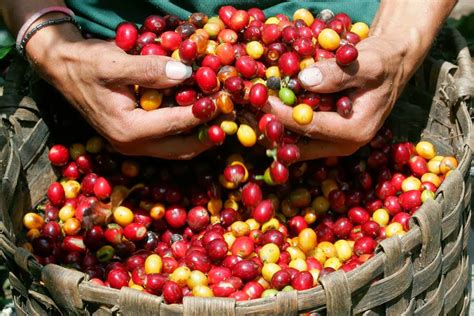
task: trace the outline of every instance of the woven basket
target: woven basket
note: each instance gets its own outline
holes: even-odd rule
[[[467,314],[470,300],[467,285],[469,277],[467,246],[471,213],[469,204],[471,195],[469,176],[471,153],[468,143],[470,137],[471,119],[467,111],[474,84],[470,54],[463,39],[456,31],[449,29],[443,40],[444,45],[456,48],[458,66],[446,61],[430,59],[421,67],[395,108],[389,120],[396,136],[417,141],[421,132],[422,137],[433,142],[441,154],[456,156],[460,162],[459,167],[448,176],[437,192],[435,200],[428,200],[412,218],[410,231],[402,237],[395,237],[382,241],[373,258],[349,273],[338,271],[321,278],[319,287],[299,292],[279,292],[276,297],[237,303],[234,299],[185,297],[182,305],[166,305],[161,297],[149,295],[129,288],[115,289],[93,285],[83,273],[51,264],[43,266],[36,261],[31,253],[17,245],[23,214],[41,199],[49,184],[57,177],[47,160],[48,143],[53,140],[54,125],[46,123],[32,98],[24,97],[25,80],[30,81],[26,65],[20,62],[13,62],[3,95],[0,99],[0,175],[2,175],[0,198],[0,254],[10,271],[9,277],[14,301],[19,315],[71,314],[102,315],[248,315],[293,315],[306,312],[333,315],[363,314],[410,315]]]

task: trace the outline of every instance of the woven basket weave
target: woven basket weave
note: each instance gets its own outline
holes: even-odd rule
[[[471,213],[470,208],[471,187],[469,180],[471,153],[468,143],[470,137],[471,121],[468,110],[474,83],[470,56],[463,39],[455,30],[449,30],[447,38],[456,49],[458,66],[445,61],[431,59],[426,61],[408,87],[392,113],[389,122],[398,137],[418,140],[421,131],[422,138],[433,142],[441,154],[456,156],[460,162],[459,167],[448,176],[437,192],[436,199],[427,201],[411,220],[411,230],[401,238],[397,237],[384,240],[379,246],[374,257],[363,265],[348,273],[338,271],[321,278],[319,287],[299,292],[279,292],[276,297],[237,303],[234,299],[185,297],[182,305],[166,305],[161,298],[127,288],[119,290],[93,285],[85,274],[55,265],[41,266],[28,251],[16,245],[21,228],[22,214],[41,199],[49,184],[57,177],[47,161],[48,144],[52,141],[51,129],[45,122],[35,102],[22,91],[28,72],[25,64],[18,62],[12,64],[4,93],[0,98],[0,175],[2,175],[0,191],[0,255],[10,271],[9,277],[12,287],[14,301],[19,315],[74,314],[99,315],[291,315],[307,312],[332,315],[371,314],[400,315],[467,315],[470,301],[467,286],[469,275],[467,248]]]

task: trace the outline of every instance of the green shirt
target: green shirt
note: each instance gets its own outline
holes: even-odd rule
[[[201,12],[211,15],[217,15],[218,9],[224,5],[233,5],[240,9],[247,9],[255,6],[255,0],[137,0],[133,1],[119,0],[66,0],[66,4],[75,12],[82,27],[97,36],[110,38],[114,36],[114,30],[117,24],[125,20],[134,22],[138,24],[142,23],[147,16],[153,14],[163,15],[168,14],[173,14],[183,19],[187,19],[192,12]],[[269,0],[258,0],[259,7],[264,10],[267,17],[282,13],[292,17],[293,12],[300,8],[307,8],[315,13],[325,9],[331,9],[334,13],[345,12],[355,21],[362,21],[370,24],[379,6],[379,0],[324,0],[316,1],[294,0],[285,1]]]

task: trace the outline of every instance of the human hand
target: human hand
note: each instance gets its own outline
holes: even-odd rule
[[[164,107],[148,112],[136,106],[134,87],[135,83],[142,87],[159,89],[175,86],[191,76],[191,68],[168,57],[160,56],[134,56],[126,54],[113,43],[100,40],[84,40],[71,25],[61,25],[57,27],[48,27],[37,33],[28,44],[27,49],[28,56],[42,75],[57,88],[91,125],[111,143],[115,149],[124,154],[135,155],[145,155],[169,159],[189,159],[210,147],[210,145],[199,142],[196,135],[177,135],[203,123],[192,114],[191,106],[181,107]]]
[[[317,92],[326,93],[346,90],[345,93],[353,100],[353,115],[347,119],[343,118],[336,113],[324,112],[316,112],[312,122],[306,126],[300,126],[292,120],[292,109],[284,105],[275,98],[271,98],[264,111],[277,115],[287,128],[307,136],[312,140],[300,144],[301,160],[306,160],[329,156],[348,155],[370,140],[381,126],[393,107],[404,86],[423,60],[440,28],[456,3],[456,0],[422,1],[400,0],[395,1],[382,0],[371,26],[369,37],[357,44],[359,55],[357,63],[341,69],[333,60],[318,62],[310,68],[301,72],[299,77],[306,89]],[[319,76],[315,68],[320,70]]]
[[[276,115],[286,128],[312,139],[305,142],[300,142],[301,160],[307,160],[330,156],[341,156],[350,155],[363,145],[370,141],[383,124],[408,79],[406,65],[406,54],[404,46],[383,38],[374,36],[366,39],[357,45],[359,56],[357,62],[345,67],[339,67],[334,59],[321,61],[300,72],[299,77],[300,81],[307,90],[320,93],[331,93],[342,91],[348,95],[353,103],[353,112],[350,117],[344,118],[335,112],[315,112],[311,123],[307,125],[300,125],[292,119],[292,107],[285,105],[276,97],[270,97],[267,105],[262,109],[266,112]]]

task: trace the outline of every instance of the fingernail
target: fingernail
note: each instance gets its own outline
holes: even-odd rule
[[[183,80],[188,78],[191,77],[192,73],[192,68],[178,61],[175,61],[171,60],[167,62],[165,70],[167,78],[174,80]]]
[[[322,74],[320,70],[316,67],[310,67],[305,69],[299,73],[299,80],[306,86],[314,86],[319,85],[322,81]]]

